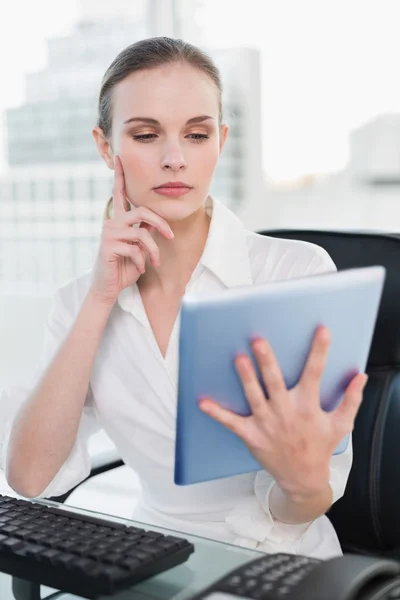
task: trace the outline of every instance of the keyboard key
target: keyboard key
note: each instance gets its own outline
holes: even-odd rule
[[[151,558],[149,554],[144,552],[138,551],[135,552],[131,555],[138,560],[143,564],[145,564],[151,561]]]
[[[101,526],[97,528],[97,533],[107,533],[111,531],[111,529],[106,527],[101,527]]]
[[[45,534],[36,532],[37,531],[32,531],[29,536],[28,539],[29,541],[34,542],[41,542],[41,541],[46,539],[47,536]]]
[[[139,568],[141,563],[140,562],[140,561],[135,558],[126,558],[121,561],[121,566],[125,567],[128,569],[133,571]]]
[[[177,548],[177,544],[175,542],[171,541],[170,541],[165,538],[166,539],[160,540],[162,541],[157,540],[157,547],[164,549],[168,551],[173,549],[174,547]]]
[[[91,545],[89,544],[82,544],[78,546],[75,545],[75,548],[70,548],[70,551],[74,551],[77,555],[81,556],[85,556],[88,553],[93,549]]]
[[[169,542],[173,543],[173,544],[178,546],[182,546],[182,543],[186,543],[180,538],[179,538],[172,536],[168,536],[170,535],[164,537],[164,539]]]
[[[42,552],[46,549],[44,546],[40,545],[35,545],[31,544],[26,547],[27,553],[27,555],[33,557],[40,556]]]
[[[10,538],[2,542],[2,548],[9,550],[15,550],[22,547],[24,545],[22,541],[16,538]]]
[[[96,562],[93,560],[86,558],[79,558],[73,563],[71,563],[73,567],[74,570],[80,570],[82,571],[89,570],[89,572],[92,567],[96,566]]]
[[[8,525],[6,526],[1,528],[1,533],[4,534],[12,534],[17,531],[18,531],[18,528],[12,525]]]
[[[66,551],[76,547],[76,545],[75,541],[71,540],[65,540],[61,539],[61,540],[55,542],[55,547],[58,549]]]
[[[58,556],[54,557],[54,564],[68,567],[72,562],[76,560],[76,555],[72,554],[64,553],[60,553]]]
[[[163,534],[153,531],[155,532],[153,532],[150,531],[145,533],[144,538],[147,539],[153,540],[163,538]]]
[[[142,543],[139,547],[141,550],[151,555],[155,555],[164,554],[165,550],[165,549],[150,545],[142,545]]]
[[[52,563],[54,563],[54,559],[58,557],[61,553],[59,551],[52,549],[47,549],[41,553],[41,559],[47,559]]]
[[[104,562],[107,563],[115,565],[118,565],[121,561],[121,555],[119,554],[109,554],[108,556],[104,558]]]

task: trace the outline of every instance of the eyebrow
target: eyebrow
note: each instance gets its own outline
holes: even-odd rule
[[[157,120],[152,118],[144,117],[133,117],[123,122],[126,124],[133,122],[138,122],[136,121],[147,123],[147,124],[159,126],[160,122]],[[206,115],[202,115],[200,116],[194,117],[188,120],[186,124],[188,125],[191,124],[195,124],[203,122],[209,119],[213,119],[213,117]]]

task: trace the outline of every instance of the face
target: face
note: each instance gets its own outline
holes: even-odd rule
[[[219,124],[218,117],[219,113],[218,92],[214,83],[206,74],[186,64],[172,64],[131,74],[114,88],[112,99],[113,108],[111,140],[105,140],[101,130],[94,134],[100,151],[109,166],[113,168],[115,154],[120,156],[124,170],[127,198],[134,207],[146,206],[168,220],[183,220],[203,206],[208,195],[215,168],[227,135],[227,126]],[[186,188],[167,189],[159,186],[172,183],[184,183]]]

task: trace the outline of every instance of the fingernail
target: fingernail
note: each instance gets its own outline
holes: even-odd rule
[[[366,375],[365,373],[363,382],[362,387],[362,389],[364,389],[367,383],[369,378],[368,375]]]
[[[318,331],[319,340],[322,342],[326,342],[325,343],[330,341],[330,330],[326,327],[321,325]]]
[[[264,355],[267,353],[267,349],[265,343],[261,340],[256,340],[258,341],[254,342],[253,346],[257,352],[263,355]]]
[[[243,357],[236,359],[235,364],[236,368],[242,375],[250,373],[252,368],[249,357]]]
[[[198,404],[200,409],[204,411],[208,410],[207,409],[206,397],[199,397],[198,400]]]

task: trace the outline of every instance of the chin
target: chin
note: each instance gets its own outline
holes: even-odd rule
[[[164,198],[164,197],[152,199],[145,204],[148,208],[156,213],[168,221],[183,221],[192,215],[204,205],[204,202],[199,200],[189,199],[188,196],[184,196],[175,198]]]

